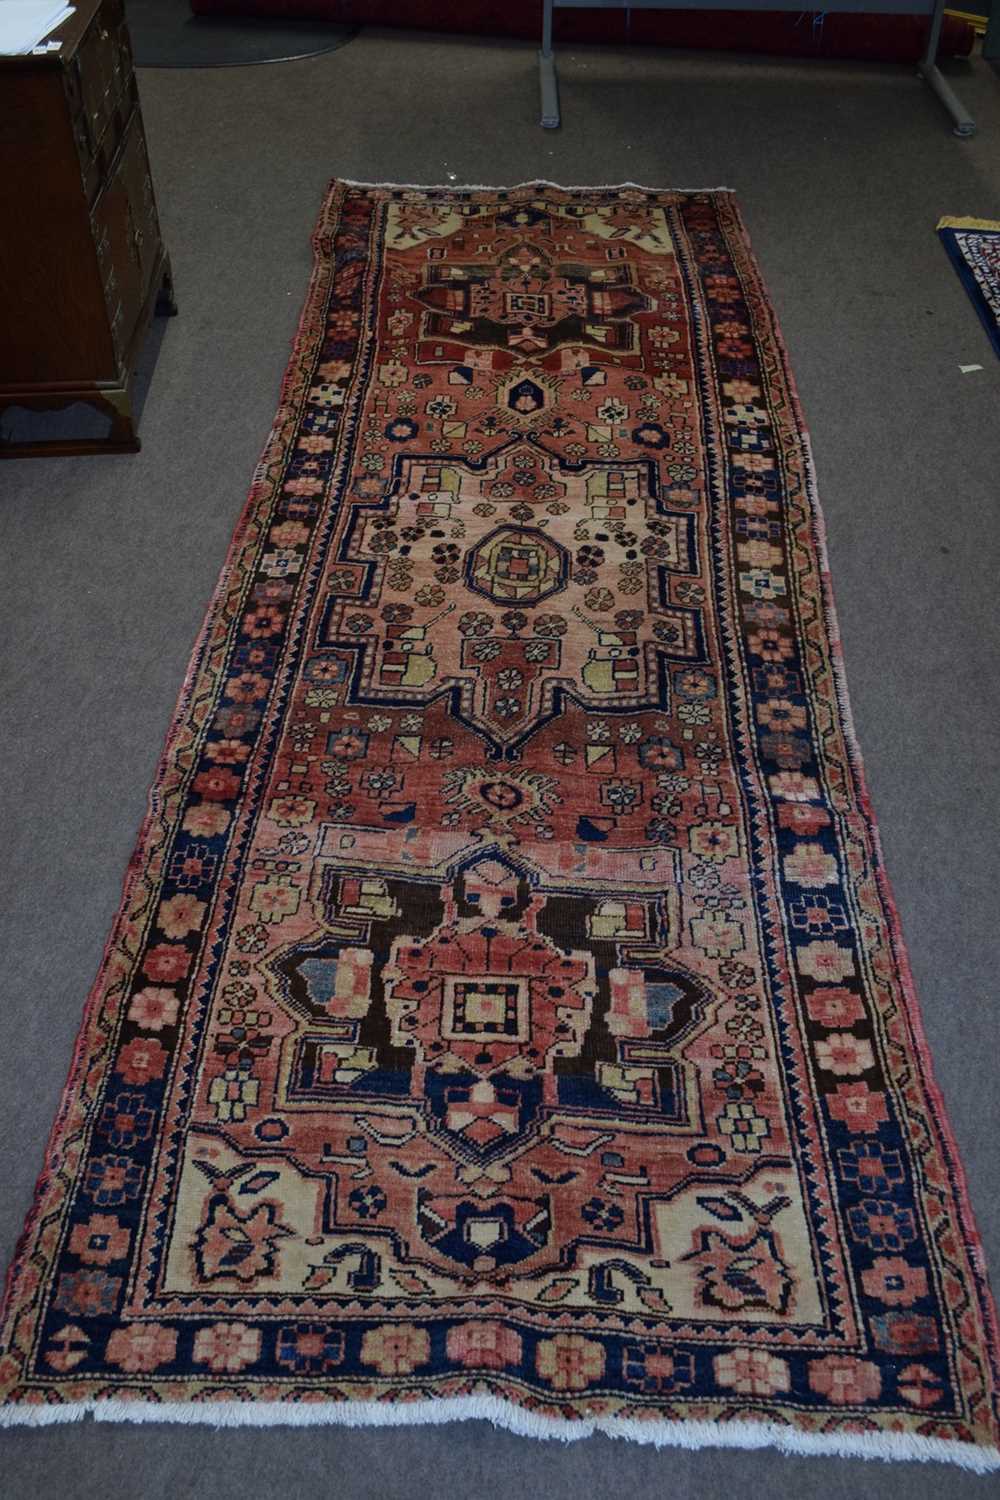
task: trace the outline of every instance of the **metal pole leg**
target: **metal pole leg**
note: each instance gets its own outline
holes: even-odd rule
[[[961,137],[970,137],[976,133],[976,124],[937,67],[936,59],[944,9],[944,0],[936,0],[930,26],[926,53],[918,67],[918,73],[942,102],[954,121],[954,133]]]
[[[542,24],[542,41],[539,56],[539,68],[541,103],[541,124],[543,128],[557,128],[560,124],[558,85],[552,42],[552,22],[553,0],[544,0]]]

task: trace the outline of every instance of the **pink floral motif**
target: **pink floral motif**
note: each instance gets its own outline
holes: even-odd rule
[[[244,1323],[232,1322],[220,1322],[198,1330],[194,1339],[193,1356],[196,1363],[208,1365],[215,1373],[236,1373],[256,1362],[260,1355],[261,1343],[260,1331]]]
[[[799,772],[785,771],[769,776],[769,784],[773,796],[796,802],[807,802],[818,799],[820,795],[820,789],[816,780]]]
[[[129,1020],[149,1031],[158,1031],[173,1026],[177,1019],[179,1004],[178,998],[172,990],[161,987],[146,987],[135,995],[129,1005],[128,1014]]]
[[[265,639],[270,636],[278,634],[283,629],[284,618],[280,610],[272,606],[263,606],[249,612],[244,617],[242,623],[243,631],[250,637],[256,639]]]
[[[367,741],[365,737],[347,730],[331,738],[328,746],[330,754],[336,758],[344,760],[352,760],[364,755],[367,747]]]
[[[251,892],[249,906],[266,923],[279,922],[288,916],[295,915],[299,908],[301,894],[299,888],[286,876],[273,876],[254,885]]]
[[[190,933],[199,929],[204,918],[206,908],[204,902],[187,893],[179,893],[161,904],[157,920],[159,928],[170,938],[181,939]]]
[[[430,1338],[427,1330],[412,1324],[391,1325],[382,1325],[366,1331],[362,1340],[361,1358],[364,1363],[371,1365],[381,1374],[386,1376],[408,1374],[430,1359]]]
[[[280,826],[297,828],[309,823],[316,812],[316,801],[300,796],[284,796],[273,799],[268,810],[269,817]]]
[[[748,650],[761,657],[765,662],[779,664],[794,656],[795,649],[794,642],[788,637],[775,630],[759,630],[750,632],[747,639]],[[789,795],[773,785],[775,781],[781,782],[781,777],[771,777],[772,787],[776,795]]]
[[[921,1268],[912,1266],[900,1256],[888,1257],[875,1258],[871,1267],[862,1272],[862,1284],[867,1295],[880,1300],[890,1306],[910,1307],[919,1298],[926,1295],[928,1287],[926,1272]]]
[[[827,1101],[831,1116],[845,1124],[851,1131],[870,1132],[889,1119],[884,1093],[869,1088],[865,1082],[839,1084],[833,1094],[829,1095]]]
[[[558,1333],[553,1338],[540,1341],[536,1350],[536,1367],[538,1374],[558,1390],[579,1391],[601,1378],[605,1367],[605,1354],[602,1344],[577,1334]]]
[[[769,699],[758,705],[757,714],[759,722],[766,727],[776,729],[804,729],[807,722],[806,710],[802,705],[798,705],[787,699]],[[764,557],[758,565],[769,566],[780,565],[781,555],[779,548],[776,558]]]
[[[69,1249],[86,1264],[104,1266],[127,1255],[131,1238],[130,1230],[123,1227],[116,1215],[92,1214],[86,1222],[75,1225],[69,1239]]]
[[[220,740],[212,741],[206,746],[205,753],[208,758],[219,764],[238,766],[243,764],[248,760],[251,747],[245,742],[235,739],[224,738]]]
[[[742,379],[735,379],[724,382],[723,391],[732,401],[740,403],[753,403],[761,394],[759,386],[749,381]],[[659,386],[659,381],[655,382]]]
[[[519,1364],[522,1357],[522,1343],[519,1333],[501,1323],[488,1321],[481,1323],[468,1322],[456,1325],[449,1329],[446,1344],[448,1358],[468,1368],[498,1370]]]
[[[152,980],[167,984],[174,983],[185,977],[189,970],[192,959],[192,954],[179,943],[160,943],[149,949],[143,963],[143,973]]]
[[[848,1026],[864,1017],[864,1007],[859,996],[845,987],[831,986],[814,990],[806,999],[806,1007],[811,1020],[826,1027]]]
[[[309,529],[300,522],[286,521],[272,527],[269,536],[271,543],[279,548],[303,545],[309,538]],[[300,439],[300,446],[308,447],[310,451],[323,451],[330,447],[330,440],[323,438],[318,439],[305,437]]]
[[[855,1405],[876,1398],[881,1392],[881,1377],[877,1366],[872,1362],[845,1355],[831,1355],[810,1361],[808,1369],[809,1387],[835,1405]]]
[[[874,1067],[875,1060],[870,1043],[851,1034],[835,1032],[817,1041],[815,1050],[818,1066],[838,1076],[850,1076],[862,1073]]]
[[[719,1385],[746,1395],[768,1396],[790,1390],[790,1372],[786,1361],[763,1350],[738,1349],[718,1355],[713,1362],[715,1377]]]
[[[128,1083],[138,1085],[161,1077],[166,1067],[167,1053],[159,1041],[152,1037],[140,1036],[135,1038],[122,1049],[117,1062],[117,1069]]]
[[[821,845],[814,843],[801,843],[784,861],[784,870],[787,879],[807,887],[819,887],[834,883],[837,879],[837,861],[823,849]]]
[[[797,953],[797,963],[800,973],[821,982],[831,981],[836,983],[853,975],[855,970],[853,957],[849,950],[833,941],[814,941],[803,946]]]
[[[804,836],[813,836],[830,823],[830,816],[826,809],[816,805],[796,801],[783,803],[777,808],[778,825]]]
[[[109,1338],[106,1349],[106,1356],[109,1362],[130,1373],[148,1373],[170,1362],[175,1358],[178,1332],[162,1324],[136,1322],[115,1330]]]
[[[193,781],[193,790],[208,801],[225,801],[234,799],[239,793],[242,781],[234,772],[218,766],[214,769],[202,771]]]
[[[688,834],[691,852],[700,858],[714,862],[720,862],[738,854],[739,848],[736,830],[730,826],[717,821],[712,821],[692,826]]]
[[[209,802],[194,805],[187,810],[183,822],[184,830],[197,837],[206,838],[216,836],[225,832],[231,820],[231,815],[225,808]]]

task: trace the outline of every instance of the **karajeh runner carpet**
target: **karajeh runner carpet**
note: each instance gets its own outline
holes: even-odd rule
[[[933,1081],[848,721],[805,435],[777,329],[731,195],[620,189],[414,189],[333,185],[315,236],[315,273],[271,437],[191,666],[7,1293],[0,1375],[6,1421],[96,1416],[231,1422],[396,1422],[482,1415],[524,1432],[572,1437],[598,1429],[651,1441],[944,1458],[984,1470],[998,1460],[994,1316],[958,1161]]]

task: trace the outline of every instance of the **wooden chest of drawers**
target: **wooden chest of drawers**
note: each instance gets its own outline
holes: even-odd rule
[[[175,312],[168,260],[161,239],[122,0],[77,0],[73,16],[53,34],[60,48],[36,56],[0,57],[0,456],[138,450],[132,393],[137,357],[154,311]],[[68,407],[78,402],[101,413],[105,432],[82,437],[12,439],[12,414]]]

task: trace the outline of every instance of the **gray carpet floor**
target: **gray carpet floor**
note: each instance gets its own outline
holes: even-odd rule
[[[1000,1268],[1000,1169],[997,1073],[998,708],[999,365],[932,230],[940,213],[1000,217],[1000,82],[983,62],[949,68],[981,122],[976,140],[955,140],[937,103],[906,68],[627,51],[565,50],[561,60],[564,129],[539,130],[533,47],[369,30],[336,54],[293,64],[205,72],[143,71],[140,83],[162,220],[174,262],[181,316],[158,327],[151,349],[139,456],[19,461],[0,466],[4,728],[0,822],[0,1261],[8,1257],[22,1222],[68,1065],[85,993],[96,969],[189,653],[271,419],[310,265],[308,238],[327,179],[509,183],[527,179],[736,187],[788,342],[814,441],[854,710],[937,1066],[993,1272]],[[479,1423],[409,1430],[211,1430],[91,1424],[0,1434],[0,1492],[11,1500],[35,1496],[248,1499],[276,1494],[465,1500],[687,1496],[968,1497],[997,1493],[990,1482],[951,1469],[713,1451],[654,1450],[599,1438],[567,1446],[515,1438]]]

